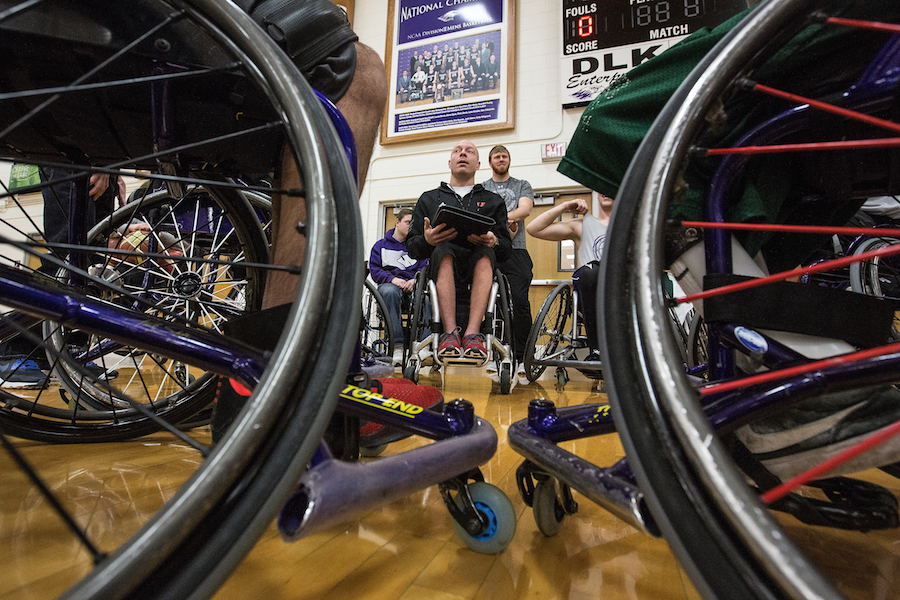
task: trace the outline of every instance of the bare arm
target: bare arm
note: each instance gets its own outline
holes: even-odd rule
[[[519,199],[517,208],[508,213],[508,222],[511,223],[523,220],[530,215],[533,208],[533,200],[528,197],[524,196]]]
[[[581,199],[576,199],[558,205],[536,217],[526,228],[527,233],[536,238],[552,241],[573,240],[576,245],[580,244],[582,220],[557,221],[561,215],[568,212],[578,215],[585,215],[588,211],[587,203]]]

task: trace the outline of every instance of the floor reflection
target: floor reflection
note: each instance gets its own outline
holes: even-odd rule
[[[446,400],[463,396],[473,402],[477,414],[492,423],[499,435],[497,454],[482,468],[485,478],[509,495],[517,516],[517,533],[508,549],[496,556],[471,552],[455,534],[437,487],[426,488],[388,506],[372,510],[352,521],[286,545],[272,526],[217,595],[215,600],[280,599],[482,600],[539,598],[543,600],[619,599],[696,600],[699,596],[663,540],[643,535],[577,493],[579,512],[566,518],[557,536],[545,537],[536,527],[533,514],[518,495],[515,472],[523,459],[510,448],[505,433],[510,424],[525,418],[529,401],[543,396],[562,406],[607,401],[592,382],[574,372],[564,389],[550,372],[533,385],[517,385],[509,396],[499,394],[499,385],[477,371],[454,366],[445,375],[422,373],[421,383],[442,386]],[[22,442],[18,445],[27,458],[42,466],[42,476],[103,550],[114,548],[148,519],[201,463],[198,452],[161,434],[134,442],[73,447]],[[0,545],[5,551],[0,598],[55,598],[90,568],[90,557],[5,453],[0,453],[4,481],[0,489]],[[900,548],[895,530],[863,534],[803,526],[784,516],[787,533],[829,572],[840,574],[841,590],[858,600],[900,598]],[[617,435],[565,442],[562,447],[596,464],[607,467],[625,455]],[[400,453],[430,442],[415,436],[390,445],[383,456]],[[879,484],[896,486],[897,481],[878,473],[871,475]],[[201,441],[208,442],[208,431],[199,431]]]

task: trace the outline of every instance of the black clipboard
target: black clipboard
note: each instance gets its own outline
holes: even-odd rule
[[[442,223],[447,223],[446,229],[455,228],[460,236],[464,238],[471,234],[475,234],[479,235],[487,233],[496,223],[493,218],[459,208],[447,205],[440,205],[432,220],[432,228]]]

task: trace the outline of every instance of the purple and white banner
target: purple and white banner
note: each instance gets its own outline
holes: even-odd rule
[[[385,54],[392,91],[381,133],[381,144],[431,137],[463,135],[468,132],[512,127],[514,59],[512,4],[507,0],[389,0],[390,33]]]

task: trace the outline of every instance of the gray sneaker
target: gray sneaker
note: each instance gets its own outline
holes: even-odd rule
[[[0,387],[6,388],[29,389],[40,389],[48,387],[49,378],[48,375],[41,371],[37,363],[31,359],[16,358],[0,360]]]
[[[900,390],[892,386],[878,386],[867,388],[831,393],[808,399],[774,416],[754,422],[735,431],[736,435],[752,454],[771,472],[783,480],[789,479],[817,465],[852,446],[870,435],[900,420]],[[828,474],[829,477],[886,465],[900,461],[900,436],[896,436],[879,446],[840,465]]]

